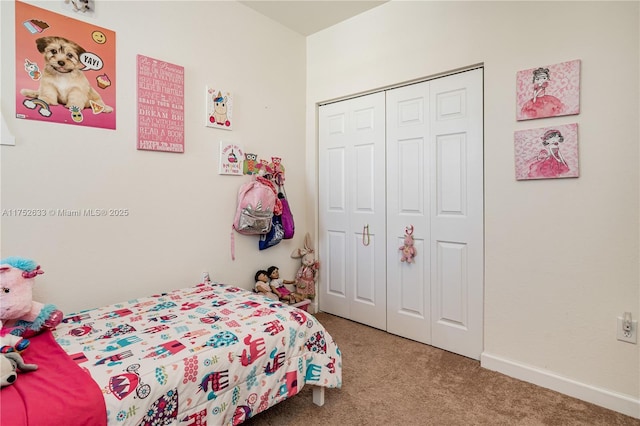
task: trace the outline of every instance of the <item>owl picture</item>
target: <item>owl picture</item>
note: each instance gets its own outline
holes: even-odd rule
[[[245,160],[243,166],[243,173],[246,175],[258,174],[258,169],[256,168],[257,160],[257,154],[247,153],[245,155]]]

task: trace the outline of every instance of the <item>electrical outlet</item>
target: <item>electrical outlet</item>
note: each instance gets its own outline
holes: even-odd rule
[[[637,320],[631,320],[631,331],[624,331],[624,317],[617,317],[617,339],[618,340],[635,344],[637,343],[637,332],[638,324]]]

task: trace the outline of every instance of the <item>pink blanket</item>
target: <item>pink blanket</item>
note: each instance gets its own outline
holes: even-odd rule
[[[30,339],[31,345],[22,353],[25,363],[38,364],[38,370],[19,374],[15,384],[0,389],[0,425],[20,426],[25,425],[31,426],[72,425],[98,426],[107,424],[107,420],[105,402],[100,389],[88,373],[78,366],[57,343],[51,333],[47,331]]]

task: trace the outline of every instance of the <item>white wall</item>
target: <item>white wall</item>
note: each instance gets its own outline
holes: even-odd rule
[[[393,1],[307,38],[307,165],[316,165],[316,107],[317,103],[482,63],[485,69],[485,320],[483,365],[640,418],[640,353],[637,346],[616,341],[616,317],[627,311],[640,318],[639,231],[639,30],[639,2],[423,2]],[[581,58],[582,62],[580,115],[519,122],[515,120],[515,78],[517,71]],[[579,128],[580,177],[572,180],[515,181],[513,135],[515,130],[578,122]],[[317,178],[312,167],[308,167],[308,190],[315,191]]]
[[[307,229],[304,175],[305,38],[235,2],[98,1],[95,18],[71,15],[117,32],[117,130],[107,130],[15,119],[15,74],[14,1],[1,1],[2,114],[16,140],[16,146],[1,146],[2,209],[31,208],[58,209],[127,208],[131,215],[125,218],[86,217],[2,218],[1,257],[22,256],[38,260],[45,272],[36,282],[36,296],[40,301],[57,304],[66,313],[196,284],[206,269],[214,279],[248,288],[254,284],[254,271],[273,265],[281,267],[281,276],[292,278],[301,263],[289,256],[296,247],[302,247],[304,233]],[[236,262],[230,258],[230,236],[238,187],[250,178],[217,175],[219,140],[238,143],[261,157],[282,156],[288,178],[286,185],[296,222],[296,238],[259,252],[257,237],[235,235]],[[136,151],[136,54],[142,54],[185,67],[185,154]],[[204,127],[205,85],[224,87],[234,95],[234,128],[231,132]],[[63,0],[31,3],[63,14]]]

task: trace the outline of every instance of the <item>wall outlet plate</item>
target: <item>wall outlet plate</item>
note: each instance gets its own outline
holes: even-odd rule
[[[617,340],[635,344],[637,343],[637,334],[638,324],[637,320],[632,320],[632,325],[630,333],[623,330],[623,318],[618,316],[617,321]]]

